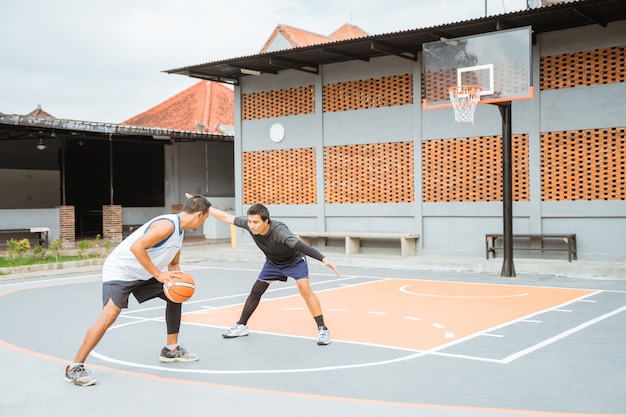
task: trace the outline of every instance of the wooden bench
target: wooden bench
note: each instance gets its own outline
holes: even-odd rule
[[[530,250],[551,251],[567,251],[569,263],[572,259],[577,260],[576,234],[513,234],[514,246],[514,250]],[[503,238],[503,234],[486,234],[486,258],[489,259],[489,253],[492,253],[494,259],[496,256],[496,240]],[[515,241],[520,239],[531,240],[539,240],[541,246],[538,248],[530,246],[530,247],[515,247]],[[544,240],[558,240],[566,242],[566,246],[545,248],[543,244]]]
[[[5,229],[0,230],[0,246],[6,247],[9,240],[14,239],[17,241],[27,238],[31,245],[39,245],[42,247],[48,247],[48,240],[50,229],[47,227],[29,227],[31,228]]]
[[[317,232],[304,232],[296,233],[303,242],[310,245],[312,238],[332,238],[345,240],[345,254],[359,254],[362,239],[373,240],[400,240],[401,246],[401,254],[403,257],[416,256],[417,240],[420,234],[412,233],[400,233],[346,232]]]

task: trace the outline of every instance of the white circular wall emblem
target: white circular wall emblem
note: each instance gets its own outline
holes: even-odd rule
[[[282,141],[285,135],[285,130],[283,126],[279,123],[274,123],[270,128],[269,132],[270,138],[272,141],[277,143]]]

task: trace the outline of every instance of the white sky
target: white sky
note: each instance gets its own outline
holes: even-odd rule
[[[0,0],[0,112],[7,114],[28,114],[40,104],[44,110],[58,118],[102,122],[119,123],[151,108],[199,81],[194,78],[166,74],[161,71],[214,61],[257,54],[278,24],[285,24],[327,36],[347,22],[358,26],[370,35],[409,30],[482,17],[500,14],[526,9],[526,0],[189,0]]]

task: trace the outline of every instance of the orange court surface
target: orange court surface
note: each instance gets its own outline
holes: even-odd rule
[[[382,279],[323,291],[317,295],[325,309],[325,318],[332,326],[334,340],[416,350],[432,350],[447,344],[456,339],[464,338],[589,295],[593,291],[556,288],[524,287],[507,285],[460,283],[418,280]],[[288,336],[311,336],[310,328],[301,324],[310,322],[310,315],[299,294],[263,301],[248,324],[256,331]],[[235,305],[185,315],[184,322],[224,327],[230,327],[241,312],[242,305]],[[367,323],[367,332],[354,323]]]
[[[250,335],[226,340],[220,334],[235,323],[261,266],[258,262],[204,262],[182,265],[196,280],[196,293],[184,306],[180,342],[202,359],[188,363],[159,363],[158,354],[165,341],[164,302],[158,299],[139,304],[133,299],[91,354],[86,365],[96,373],[97,383],[91,387],[78,387],[63,381],[63,368],[72,359],[88,327],[95,321],[101,310],[101,277],[99,271],[0,281],[0,360],[2,396],[0,400],[0,416],[61,416],[82,409],[91,416],[130,415],[168,416],[172,415],[285,416],[381,416],[399,417],[626,416],[626,348],[626,284],[623,280],[571,278],[545,275],[528,275],[510,279],[487,273],[416,271],[341,266],[341,277],[314,261],[310,261],[311,286],[320,300],[333,343],[318,347],[316,326],[293,281],[272,283],[248,324]]]

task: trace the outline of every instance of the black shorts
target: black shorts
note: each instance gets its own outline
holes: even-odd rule
[[[166,300],[163,290],[163,284],[154,278],[145,281],[141,280],[133,281],[111,281],[103,282],[102,295],[103,307],[111,299],[115,305],[121,308],[128,308],[129,295],[132,293],[139,303],[155,298],[159,298]]]

